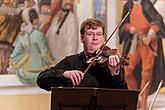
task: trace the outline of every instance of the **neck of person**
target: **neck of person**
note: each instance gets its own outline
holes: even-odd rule
[[[133,0],[133,3],[136,4],[140,4],[142,0]]]
[[[95,52],[91,53],[90,53],[86,51],[84,51],[84,53],[86,57],[86,59],[88,59],[95,56],[97,54]]]

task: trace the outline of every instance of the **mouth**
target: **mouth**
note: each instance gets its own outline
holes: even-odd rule
[[[98,43],[91,43],[92,46],[96,46],[100,44]]]

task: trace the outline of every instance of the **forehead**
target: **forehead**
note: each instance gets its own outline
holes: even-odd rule
[[[103,31],[102,27],[97,27],[95,28],[85,28],[85,31],[88,32],[103,32]]]

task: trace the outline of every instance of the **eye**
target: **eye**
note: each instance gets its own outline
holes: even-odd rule
[[[92,36],[94,34],[92,33],[86,33],[87,36]]]
[[[102,33],[96,33],[96,36],[102,36],[104,34]]]

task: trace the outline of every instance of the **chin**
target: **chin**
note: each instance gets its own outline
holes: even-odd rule
[[[91,49],[93,50],[89,50],[89,53],[94,53],[99,49]]]
[[[95,46],[95,48],[94,46],[92,50],[96,51],[101,48],[99,47],[101,46]]]

